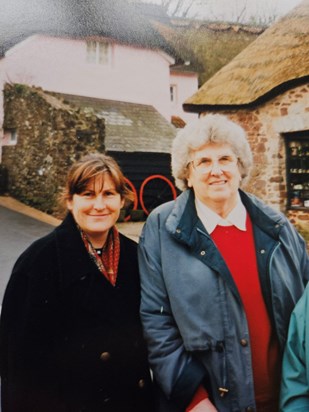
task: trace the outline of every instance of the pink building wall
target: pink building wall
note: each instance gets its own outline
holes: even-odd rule
[[[0,63],[0,88],[2,89],[4,82],[23,83],[40,87],[49,91],[72,94],[129,102],[152,105],[170,122],[172,114],[179,116],[187,122],[197,115],[185,112],[181,109],[183,101],[197,90],[197,74],[171,74],[170,65],[174,63],[174,59],[161,51],[147,49],[139,47],[120,44],[106,39],[111,45],[109,51],[109,64],[87,63],[87,49],[85,40],[50,37],[41,35],[34,35],[10,49]],[[177,84],[177,101],[172,103],[170,97],[170,84]],[[3,104],[0,99],[0,125],[2,125],[3,115]]]
[[[172,114],[180,117],[187,122],[196,118],[198,115],[191,113],[185,113],[182,108],[182,105],[185,100],[196,92],[198,88],[198,77],[196,73],[190,72],[181,72],[171,71],[170,78],[170,85],[176,85],[176,90],[175,103],[172,102]]]

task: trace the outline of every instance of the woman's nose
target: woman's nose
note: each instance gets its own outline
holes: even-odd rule
[[[94,208],[97,209],[103,209],[105,207],[105,203],[104,198],[102,195],[99,195],[95,197],[94,202]]]
[[[213,175],[221,175],[223,172],[221,167],[218,161],[213,161],[213,164],[212,162],[210,173]]]

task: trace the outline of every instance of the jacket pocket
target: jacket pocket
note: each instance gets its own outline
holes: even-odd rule
[[[220,370],[219,375],[220,373],[220,378],[218,387],[216,388],[219,392],[219,397],[223,397],[229,392],[228,388],[227,377],[227,371],[226,354],[225,345],[224,341],[218,341],[216,342],[215,351],[217,352],[219,361],[218,360]]]
[[[225,344],[224,340],[217,340],[209,343],[207,350],[199,350],[193,352],[193,356],[201,362],[207,371],[207,383],[205,383],[205,387],[211,395],[212,398],[217,398],[218,396],[222,398],[228,394],[229,390],[228,382],[227,365],[227,358]]]

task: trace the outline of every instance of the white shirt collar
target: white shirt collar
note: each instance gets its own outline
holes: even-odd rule
[[[246,231],[246,217],[247,213],[238,193],[238,198],[236,206],[234,208],[225,219],[224,219],[204,204],[199,199],[195,198],[195,204],[198,216],[202,222],[209,234],[213,232],[217,225],[224,226],[229,226],[233,225],[242,231]]]

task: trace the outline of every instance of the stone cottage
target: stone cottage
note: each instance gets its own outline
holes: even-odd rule
[[[309,223],[309,0],[304,0],[301,4],[268,29],[237,56],[210,79],[190,98],[184,104],[184,110],[202,114],[217,112],[227,115],[245,128],[254,154],[255,166],[247,189],[262,198],[272,206],[286,213],[293,222],[308,229]]]

